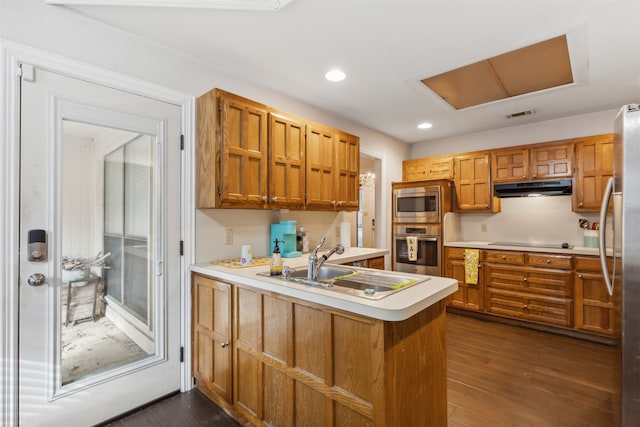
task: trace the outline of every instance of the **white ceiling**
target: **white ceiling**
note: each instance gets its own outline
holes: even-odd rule
[[[244,81],[249,81],[308,103],[410,143],[591,112],[617,108],[626,103],[640,102],[640,1],[576,1],[510,0],[506,1],[364,0],[294,0],[277,12],[220,10],[189,8],[105,6],[68,6],[85,15],[120,28],[197,58]],[[419,80],[455,68],[562,34],[568,34],[575,84],[456,111],[421,84]],[[340,83],[327,82],[323,75],[334,66],[347,72],[347,79]],[[506,114],[535,108],[536,115],[507,120]],[[432,129],[420,130],[415,127],[424,120],[433,123]]]

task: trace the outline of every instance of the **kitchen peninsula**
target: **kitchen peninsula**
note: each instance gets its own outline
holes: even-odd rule
[[[238,419],[258,425],[298,425],[445,426],[447,421],[445,331],[445,298],[457,291],[457,281],[453,279],[407,274],[420,282],[384,298],[373,300],[259,275],[269,267],[229,268],[208,264],[193,264],[193,371],[197,387]],[[333,264],[346,264],[384,255],[388,250],[352,248],[328,260]],[[306,266],[308,256],[298,258],[286,259],[284,263],[292,267]]]

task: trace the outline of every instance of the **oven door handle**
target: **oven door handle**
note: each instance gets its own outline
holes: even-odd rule
[[[396,239],[399,240],[406,240],[407,237],[417,237],[418,242],[419,241],[437,241],[439,238],[439,236],[432,236],[434,237],[428,236],[429,237],[410,235],[396,235]]]

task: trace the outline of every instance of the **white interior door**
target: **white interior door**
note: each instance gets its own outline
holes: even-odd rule
[[[91,425],[115,416],[180,388],[180,163],[180,107],[43,70],[35,69],[35,79],[23,80],[21,84],[20,260],[19,351],[19,418],[21,426]],[[46,240],[46,246],[36,244],[38,240]]]

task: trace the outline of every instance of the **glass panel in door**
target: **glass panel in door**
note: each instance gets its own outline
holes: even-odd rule
[[[155,221],[153,205],[154,137],[146,135],[65,120],[63,124],[62,175],[62,288],[60,305],[62,316],[60,352],[61,356],[61,383],[64,386],[154,355],[153,314],[154,295],[152,278]]]

